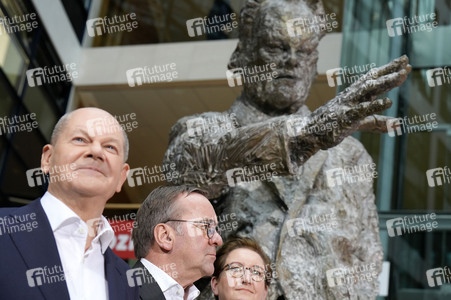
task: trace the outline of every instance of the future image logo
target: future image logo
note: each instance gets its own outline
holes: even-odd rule
[[[330,87],[339,86],[345,84],[350,85],[357,81],[362,75],[368,72],[372,69],[376,67],[375,62],[370,64],[362,65],[355,65],[350,67],[346,66],[342,68],[337,68],[331,69],[326,71],[327,83]],[[370,72],[369,75],[375,78],[377,75],[377,73]]]
[[[404,234],[407,234],[419,232],[430,232],[434,229],[438,229],[438,223],[436,220],[436,213],[430,213],[432,214],[417,215],[400,217],[386,220],[386,223],[388,235],[391,237],[400,236]]]
[[[326,14],[309,18],[303,17],[291,19],[286,22],[287,32],[290,37],[294,37],[306,35],[311,35],[313,32],[318,33],[323,31],[326,32],[330,32],[334,29],[338,29],[338,23],[336,20],[336,16],[335,12],[330,14]]]
[[[30,132],[34,129],[38,128],[38,123],[36,119],[36,113],[29,113],[31,114],[9,116],[5,116],[0,119],[0,135],[7,134],[13,134],[19,132]]]
[[[286,223],[288,231],[288,235],[291,237],[302,236],[306,234],[313,233],[327,232],[331,232],[338,227],[338,223],[336,219],[336,214],[333,212],[324,214],[314,215],[308,217],[304,217],[289,219]]]
[[[95,237],[97,234],[99,228],[103,223],[102,218],[98,217],[99,218],[95,218],[87,220],[86,222],[88,229],[88,236],[93,237]]]
[[[147,66],[130,69],[126,71],[127,82],[130,87],[140,86],[144,84],[148,84],[160,82],[171,82],[178,77],[178,73],[176,67],[176,63],[168,63],[161,65]]]
[[[201,17],[190,19],[186,21],[187,32],[190,37],[194,37],[203,35],[208,34],[212,34],[220,32],[230,32],[238,27],[238,22],[236,19],[236,13],[230,13],[232,14],[216,15],[209,17]]]
[[[432,31],[433,28],[437,28],[438,24],[435,13],[430,13],[432,14],[416,15],[410,17],[406,16],[402,18],[401,17],[390,19],[386,21],[386,26],[388,34],[391,37],[401,36],[407,34],[426,31],[428,32]]]
[[[71,82],[79,76],[75,62],[70,64],[62,65],[56,65],[51,67],[45,66],[27,70],[26,73],[28,84],[30,87],[41,86],[45,84],[51,84],[61,82]]]
[[[103,18],[97,18],[87,19],[86,24],[87,32],[90,37],[100,36],[104,34],[112,34],[121,32],[125,31],[130,32],[134,29],[138,28],[138,24],[135,13],[132,13],[119,16],[116,15],[111,17],[106,16]]]
[[[339,286],[346,285],[350,287],[360,282],[369,282],[376,281],[378,276],[375,263],[369,264],[361,264],[348,267],[342,267],[326,270],[326,276],[327,282],[329,287],[333,288]]]
[[[103,117],[90,119],[86,121],[86,125],[88,132],[88,136],[98,136],[110,134],[113,134],[122,130],[127,133],[131,132],[132,130],[137,128],[139,124],[136,117],[136,113],[126,113],[128,114],[109,116]]]
[[[31,13],[29,14],[19,15],[15,15],[11,17],[5,16],[0,18],[0,37],[4,33],[13,35],[16,33],[25,32],[30,32],[38,27],[38,23],[36,19],[37,16],[36,13]]]
[[[240,184],[245,183],[253,183],[255,184],[248,186],[254,188],[256,187],[255,183],[259,183],[265,181],[271,181],[273,177],[277,176],[276,167],[276,163],[270,163],[272,164],[257,165],[249,167],[245,166],[244,168],[236,168],[227,170],[226,173],[227,181],[230,187],[234,187]]]
[[[132,268],[134,269],[127,270],[126,273],[127,280],[128,284],[130,287],[141,286],[145,284],[149,284],[152,283],[153,278],[152,277],[145,268]]]
[[[346,66],[327,70],[326,74],[328,85],[331,87],[340,86],[345,84],[350,85],[355,82],[364,74],[368,72],[372,69],[376,67],[375,62],[370,64],[362,65],[355,65],[350,67]],[[371,72],[368,74],[374,78],[377,76],[377,73]]]
[[[376,166],[375,162],[370,164],[366,164],[358,165],[351,167],[337,168],[331,169],[326,171],[327,183],[329,187],[341,186],[346,183],[351,184],[361,182],[372,182],[377,176]]]
[[[312,116],[303,117],[295,116],[291,116],[287,119],[286,123],[287,135],[290,137],[295,137],[306,134],[322,134],[333,131],[333,130],[338,128],[338,116],[333,112],[325,116],[323,115],[316,116],[310,117]]]
[[[174,162],[170,164],[165,164],[161,166],[155,165],[150,168],[147,165],[142,168],[136,168],[130,169],[127,177],[127,181],[130,187],[140,186],[146,184],[171,181],[179,177],[179,173]]]
[[[271,81],[279,76],[276,70],[276,63],[268,63],[264,65],[259,65],[239,67],[234,69],[226,70],[226,74],[227,80],[229,87],[241,86],[245,83],[250,84],[265,81]]]
[[[426,73],[427,81],[429,86],[432,87],[440,86],[446,83],[446,84],[450,84],[451,82],[451,69],[447,66],[446,66],[442,68],[436,68],[427,70]]]
[[[26,171],[26,175],[28,184],[30,187],[40,186],[44,185],[47,181],[46,177],[41,168],[39,166],[38,168],[30,169]]]
[[[126,274],[128,285],[131,287],[146,285],[151,284],[154,280],[154,279],[147,270],[146,268],[132,268],[134,269],[126,270]],[[161,270],[165,272],[174,279],[178,278],[178,273],[176,270],[176,263],[171,263],[163,265],[156,266]]]
[[[427,170],[426,175],[429,187],[432,187],[441,186],[444,184],[450,184],[451,182],[451,172],[450,167],[446,166],[442,168],[441,167]]]
[[[405,133],[430,132],[434,129],[438,127],[437,117],[436,113],[431,113],[429,114],[419,115],[409,116],[411,117],[406,116],[402,118],[392,118],[387,120],[386,123],[387,132],[390,137],[393,137],[402,135]]]
[[[0,217],[0,236],[4,234],[13,234],[21,232],[31,232],[38,227],[38,223],[36,219],[36,213],[28,213],[30,214],[16,215],[10,216]]]
[[[36,69],[31,69],[26,72],[28,81],[30,87],[39,86],[43,85],[45,83],[44,70],[41,68],[34,68]]]
[[[78,177],[78,172],[74,169],[76,169],[76,164],[73,163],[60,166],[56,165],[52,167],[44,172],[40,167],[27,170],[26,175],[28,184],[30,187],[41,186],[45,183],[52,183],[66,181],[70,182]]]
[[[346,284],[346,280],[342,271],[341,268],[337,268],[333,269],[330,269],[326,271],[326,274],[327,282],[330,288],[331,287],[340,286]]]
[[[34,287],[41,286],[45,284],[53,284],[53,283],[65,281],[65,275],[62,266],[56,265],[50,268],[46,266],[30,269],[26,271],[26,276],[29,287]]]
[[[236,136],[236,131],[239,126],[235,112],[230,114],[225,114],[210,116],[207,115],[189,119],[186,122],[187,136],[185,136],[185,140],[190,143],[195,143],[200,138],[207,136],[214,141],[220,138],[225,135],[229,135],[232,137]],[[204,142],[197,145],[200,146],[204,145]]]
[[[220,215],[218,217],[218,233],[222,236],[224,235],[223,234],[227,232],[231,232],[235,231],[238,227],[238,221],[237,217],[235,213],[230,213],[232,214],[228,214]]]
[[[446,266],[443,268],[436,268],[427,270],[426,273],[427,280],[429,287],[433,287],[440,286],[447,283],[451,283],[451,272],[450,267]]]

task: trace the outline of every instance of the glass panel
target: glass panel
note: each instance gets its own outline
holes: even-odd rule
[[[388,94],[394,104],[385,114],[418,123],[414,120],[424,120],[428,117],[431,122],[425,121],[426,126],[432,127],[431,113],[435,115],[437,128],[431,134],[431,128],[426,128],[426,132],[405,132],[394,137],[363,133],[359,138],[380,168],[376,189],[378,193],[378,204],[385,202],[382,206],[385,211],[391,208],[413,210],[434,209],[447,210],[448,206],[446,198],[448,187],[439,188],[431,192],[427,182],[426,171],[433,168],[448,166],[450,158],[450,136],[445,133],[451,121],[451,77],[443,78],[432,87],[427,77],[428,70],[444,67],[451,64],[451,54],[445,50],[450,40],[445,38],[451,31],[450,5],[443,0],[418,2],[414,1],[397,2],[393,1],[364,1],[347,1],[346,18],[342,55],[342,67],[360,66],[372,63],[379,65],[387,63],[390,59],[405,53],[409,56],[410,62],[414,68],[405,84]],[[417,32],[406,32],[394,37],[390,36],[387,21],[394,18],[401,18],[413,20],[415,16],[431,15],[433,13],[437,14],[436,28],[429,30],[425,26],[416,28]],[[343,84],[339,89],[344,89],[347,84]]]
[[[62,69],[64,66],[59,57],[50,40],[46,34],[43,34],[37,49],[36,53],[36,57],[33,61],[33,66],[29,69],[39,67],[44,68],[46,67],[50,69],[57,67]],[[44,87],[46,92],[50,94],[46,97],[51,97],[63,111],[65,110],[66,98],[67,100],[71,87],[71,83],[67,81],[57,81],[57,82],[46,84],[40,87]],[[37,87],[33,87],[30,89],[34,89]]]
[[[4,135],[0,136],[0,166],[3,165],[4,159],[5,159],[6,151],[6,144],[4,136],[2,136]]]
[[[16,95],[11,95],[12,90],[8,85],[8,83],[6,77],[2,74],[0,74],[0,100],[1,98],[0,105],[0,118],[7,116],[11,113],[12,107],[14,100],[14,96]]]
[[[430,124],[429,128],[425,126],[426,131],[421,133],[413,132],[405,136],[406,142],[406,146],[405,181],[403,191],[404,197],[403,209],[422,209],[420,210],[430,209],[444,211],[451,211],[450,203],[451,199],[450,194],[451,185],[445,185],[433,187],[429,186],[426,174],[426,170],[447,166],[451,167],[451,137],[447,131],[451,129],[451,82],[431,87],[428,84],[426,76],[426,70],[421,71],[414,71],[412,75],[412,82],[407,117],[407,121],[413,122],[422,119],[421,123]],[[437,124],[434,127],[434,119]]]
[[[405,83],[387,94],[392,100],[393,106],[383,113],[390,116],[402,118],[398,127],[389,134],[380,135],[365,133],[359,135],[361,141],[378,165],[377,198],[380,217],[389,212],[396,213],[399,218],[419,216],[434,213],[441,216],[438,229],[429,230],[417,228],[417,232],[408,231],[418,225],[413,220],[410,226],[403,222],[403,231],[393,238],[393,221],[389,232],[381,230],[385,259],[391,263],[388,299],[394,300],[413,299],[449,299],[450,284],[431,285],[426,271],[436,268],[443,268],[451,265],[451,245],[449,228],[440,227],[443,222],[451,218],[451,183],[440,173],[451,166],[451,73],[446,70],[451,65],[450,42],[448,38],[451,32],[451,6],[448,1],[442,0],[419,1],[415,0],[392,1],[350,0],[346,2],[341,68],[374,63],[379,66],[403,54],[407,54],[413,69]],[[432,17],[436,15],[434,27],[424,21],[427,16]],[[438,169],[438,178],[429,176],[427,172],[433,169]],[[414,27],[416,20],[422,20],[422,26]]]
[[[415,149],[415,151],[409,151],[406,160],[405,167],[405,180],[403,190],[403,202],[402,209],[411,210],[424,210],[431,209],[435,211],[451,211],[451,199],[450,195],[451,185],[447,184],[440,186],[433,187],[429,186],[426,174],[427,170],[439,167],[450,166],[450,155],[451,151],[449,142],[450,138],[445,132],[426,133],[412,134],[407,136],[407,149]]]
[[[50,141],[51,134],[54,126],[59,118],[57,113],[54,108],[50,105],[49,101],[45,95],[44,87],[35,86],[35,87],[27,89],[24,98],[24,103],[27,108],[29,112],[35,113],[39,125],[39,129],[46,139]]]
[[[393,295],[388,299],[448,299],[449,295],[445,292],[449,287],[449,285],[438,285],[432,288],[429,284],[426,272],[431,269],[442,268],[451,264],[451,233],[448,231],[436,231],[428,233],[417,233],[398,237],[392,240],[390,248],[389,259],[391,263],[391,270],[390,295]]]
[[[40,152],[32,154],[34,161],[32,165],[26,167],[24,163],[15,151],[11,151],[8,156],[6,160],[3,177],[0,188],[2,193],[11,196],[28,199],[33,199],[43,195],[45,189],[42,185],[38,185],[34,184],[34,181],[29,181],[35,186],[31,187],[30,186],[27,179],[27,170],[32,169],[40,165]]]
[[[90,1],[76,0],[62,0],[62,4],[64,8],[74,30],[80,42],[82,41],[87,19],[88,11]]]
[[[237,26],[232,23],[238,20],[240,12],[245,0],[184,0],[180,1],[170,0],[126,0],[124,1],[108,1],[97,17],[104,19],[106,15],[108,20],[114,21],[114,17],[122,17],[128,14],[135,13],[138,26],[129,30],[124,27],[115,29],[107,21],[105,25],[103,20],[98,23],[88,23],[86,31],[91,30],[90,36],[94,38],[93,46],[107,46],[140,44],[193,41],[238,38],[238,32]],[[341,30],[344,0],[329,0],[324,3],[326,14],[335,13],[339,26],[333,29],[334,33]],[[210,29],[206,31],[206,27],[192,22],[198,18],[206,19]],[[130,22],[122,22],[124,25]],[[100,30],[98,33],[93,30]]]
[[[0,34],[0,66],[10,81],[11,85],[15,87],[16,91],[20,92],[24,79],[25,71],[28,64],[27,60],[11,38],[8,34]],[[0,24],[0,31],[4,32],[5,28],[3,24]],[[1,14],[0,12],[0,17],[4,17]]]
[[[22,0],[9,1],[1,0],[2,3],[6,9],[5,13],[12,22],[8,32],[11,34],[15,34],[19,35],[20,40],[24,45],[26,47],[26,51],[30,54],[34,34],[37,28],[43,24],[39,19],[32,3],[32,1]]]
[[[17,122],[13,125],[9,125],[13,132],[11,140],[12,146],[25,164],[25,165],[35,169],[40,166],[40,161],[42,149],[46,142],[40,133],[37,128],[39,124],[37,119],[32,111],[29,113],[22,110],[17,114],[15,115]]]

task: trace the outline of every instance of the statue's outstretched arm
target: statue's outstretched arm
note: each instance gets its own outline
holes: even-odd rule
[[[266,121],[243,126],[234,127],[227,123],[233,123],[233,117],[225,113],[206,113],[199,116],[182,118],[172,129],[169,146],[163,162],[173,164],[180,175],[170,183],[175,184],[185,183],[208,187],[213,197],[220,195],[222,189],[228,188],[227,172],[231,169],[260,167],[279,175],[295,174],[299,166],[318,151],[328,149],[335,146],[356,130],[362,129],[383,131],[382,124],[384,117],[373,115],[386,109],[392,105],[388,98],[376,99],[377,95],[384,93],[400,85],[406,78],[411,69],[407,57],[403,56],[383,66],[371,70],[344,91],[306,117],[295,114],[276,117]],[[194,120],[203,120],[206,131],[196,135],[190,132],[189,124]],[[221,128],[230,128],[230,130],[208,130],[214,127]]]

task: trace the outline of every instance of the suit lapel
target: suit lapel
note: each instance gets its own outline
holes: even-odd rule
[[[16,223],[22,228],[27,228],[27,226],[34,225],[30,231],[24,230],[10,234],[11,239],[24,260],[27,270],[36,269],[33,274],[29,273],[23,274],[36,285],[32,288],[39,288],[46,299],[69,299],[69,295],[66,283],[61,273],[62,265],[53,233],[46,215],[40,203],[40,198],[31,202],[30,204],[12,211],[10,215],[12,217],[16,216]],[[49,274],[55,279],[54,275],[60,274],[59,279],[48,282],[49,277],[45,274]],[[29,277],[32,275],[36,277]]]
[[[108,295],[110,300],[122,300],[127,298],[126,294],[127,286],[125,289],[123,285],[124,285],[125,279],[120,278],[122,277],[120,270],[117,269],[115,262],[116,258],[109,247],[105,252],[104,256],[105,260],[105,274],[108,285]]]
[[[133,269],[135,269],[140,268],[144,270],[144,274],[145,278],[149,278],[149,280],[146,280],[144,284],[140,286],[139,295],[140,299],[143,300],[165,300],[164,294],[163,293],[161,289],[153,277],[147,269],[142,263],[143,262],[139,261],[134,265]]]

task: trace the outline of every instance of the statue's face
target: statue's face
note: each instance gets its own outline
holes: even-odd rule
[[[295,5],[289,4],[283,8],[275,7],[260,10],[260,16],[256,17],[251,37],[243,41],[242,53],[247,66],[271,64],[275,64],[274,71],[278,73],[277,78],[270,81],[266,80],[244,84],[244,97],[265,112],[271,114],[278,114],[293,113],[304,104],[309,92],[310,87],[316,75],[316,65],[318,58],[317,46],[321,35],[315,32],[305,32],[301,35],[290,36],[287,27],[286,21],[296,18],[314,19],[313,11],[301,2]]]

